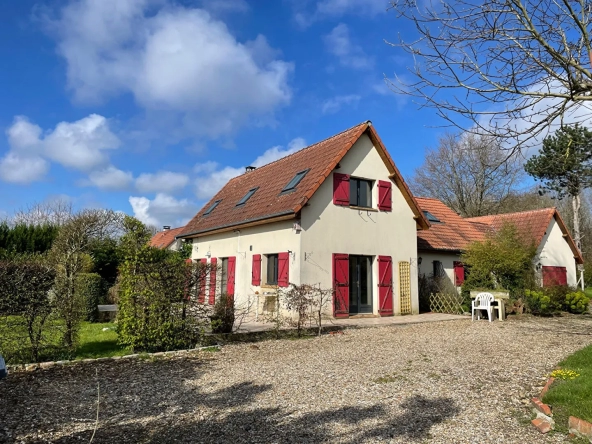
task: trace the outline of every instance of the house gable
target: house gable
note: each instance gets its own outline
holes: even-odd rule
[[[344,157],[360,137],[365,134],[374,142],[378,153],[389,172],[389,176],[396,184],[404,196],[408,206],[413,209],[419,228],[424,229],[429,226],[402,177],[392,161],[370,122],[364,122],[332,137],[230,180],[204,207],[187,225],[185,231],[178,237],[193,237],[207,233],[235,229],[240,227],[267,223],[284,219],[295,218]],[[302,179],[293,190],[284,191],[286,186],[297,174],[302,174]],[[252,189],[257,189],[243,206],[236,204]]]

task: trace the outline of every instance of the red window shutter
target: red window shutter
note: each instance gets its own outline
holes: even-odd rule
[[[460,286],[464,283],[465,277],[465,273],[464,266],[462,262],[455,261],[453,264],[454,271],[455,283],[456,286]]]
[[[204,258],[200,260],[200,267],[199,271],[200,275],[199,289],[198,302],[201,303],[205,303],[206,281],[206,280],[207,259]]]
[[[235,292],[235,279],[236,261],[236,257],[228,257],[227,268],[227,294],[232,296]]]
[[[334,292],[333,311],[335,318],[344,318],[349,317],[349,256],[346,254],[333,254],[333,288]]]
[[[286,253],[278,253],[278,287],[289,287],[289,253],[285,252]]]
[[[345,206],[349,206],[350,202],[350,182],[349,184],[350,176],[348,175],[337,173],[333,173],[333,203],[336,205]]]
[[[389,256],[378,256],[379,282],[379,312],[380,316],[389,316],[393,315],[393,275],[392,258]]]
[[[392,182],[388,181],[378,181],[378,209],[382,211],[392,211]]]
[[[261,284],[261,264],[262,260],[260,254],[256,254],[258,255],[253,255],[252,270],[252,285],[255,286],[260,286]]]
[[[208,302],[211,306],[215,304],[216,283],[217,267],[217,258],[212,258],[210,262],[210,267],[209,274],[210,272],[209,289],[209,298]]]

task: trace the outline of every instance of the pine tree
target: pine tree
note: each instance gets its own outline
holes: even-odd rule
[[[539,154],[528,160],[525,166],[526,172],[537,180],[541,181],[544,190],[554,192],[559,199],[567,196],[571,198],[574,224],[574,240],[577,246],[581,250],[580,216],[581,200],[581,191],[592,186],[592,132],[587,129],[576,124],[575,126],[565,126],[559,129],[554,135],[546,137],[543,142],[543,146]]]

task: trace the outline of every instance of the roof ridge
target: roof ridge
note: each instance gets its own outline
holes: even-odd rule
[[[541,212],[556,211],[558,207],[545,207],[547,208],[543,208],[531,210],[526,210],[517,212],[505,213],[492,214],[492,215],[477,216],[468,218],[464,218],[465,220],[474,221],[477,219],[488,218],[498,217],[502,217],[527,213]]]
[[[257,171],[283,160],[302,152],[315,146],[321,143],[328,141],[356,128],[364,124],[371,125],[371,120],[366,120],[366,121],[359,123],[348,128],[338,133],[309,145],[298,150],[292,153],[256,168],[254,171]],[[246,171],[241,174],[230,179],[229,182],[233,180],[241,177],[245,175],[254,172],[252,171],[246,172]]]
[[[440,202],[445,205],[447,205],[439,199],[438,198],[430,197],[419,196],[415,196],[416,199],[433,200]]]

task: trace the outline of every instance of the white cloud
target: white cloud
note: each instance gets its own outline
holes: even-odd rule
[[[208,200],[213,196],[232,178],[244,173],[245,171],[244,167],[240,168],[226,167],[219,169],[219,165],[214,163],[213,165],[215,169],[200,175],[195,179],[195,193],[198,199],[203,200]]]
[[[306,141],[302,138],[296,138],[288,143],[287,149],[284,150],[282,146],[275,146],[267,150],[254,161],[251,165],[256,167],[260,167],[281,158],[291,154],[307,146]]]
[[[373,64],[373,59],[365,54],[361,47],[352,43],[350,37],[349,27],[345,23],[340,23],[327,35],[323,39],[327,50],[338,58],[341,65],[349,68],[360,69],[370,68]]]
[[[195,166],[194,170],[198,175],[195,181],[195,194],[201,200],[208,200],[212,197],[231,179],[244,173],[245,167],[236,168],[227,166],[222,168],[217,162],[206,162]],[[291,154],[305,147],[307,142],[302,138],[298,137],[290,141],[285,149],[281,146],[275,146],[267,150],[253,161],[250,166],[259,167]]]
[[[125,172],[111,165],[106,168],[91,172],[89,176],[88,183],[102,190],[109,191],[113,191],[124,190],[128,188],[133,180],[132,172]]]
[[[45,132],[38,125],[31,123],[25,116],[17,116],[6,132],[10,150],[1,161],[3,172],[0,176],[7,181],[26,183],[41,180],[49,168],[48,160],[58,163],[65,167],[87,172],[103,167],[107,167],[109,163],[106,152],[118,148],[120,142],[116,135],[109,129],[108,121],[102,115],[93,114],[74,122],[59,122],[53,130]],[[21,171],[7,171],[18,166]]]
[[[49,164],[43,159],[37,156],[28,156],[22,157],[10,151],[5,157],[0,160],[0,179],[6,182],[25,184],[40,180],[45,176],[49,168]]]
[[[336,113],[345,105],[349,105],[355,108],[361,98],[359,95],[344,95],[342,96],[337,96],[327,100],[323,103],[322,110],[323,114],[331,114]]]
[[[61,11],[60,20],[48,23],[58,39],[58,52],[66,59],[68,83],[78,101],[95,102],[110,96],[131,93],[139,104],[151,112],[161,112],[178,115],[185,131],[212,138],[231,133],[254,118],[259,122],[272,120],[274,110],[291,102],[291,90],[287,82],[294,65],[278,58],[262,35],[252,42],[238,42],[223,22],[215,19],[206,10],[172,5],[166,0],[80,0],[71,2]]]
[[[184,188],[189,182],[189,178],[186,174],[167,171],[160,171],[155,174],[144,173],[137,178],[135,184],[137,189],[141,192],[152,192],[169,193]]]
[[[163,193],[159,193],[151,200],[145,197],[138,197],[130,196],[129,201],[135,216],[137,218],[145,224],[159,227],[163,225],[180,226],[185,225],[188,221],[197,211],[197,207],[186,199],[182,199],[178,200],[171,196]]]

